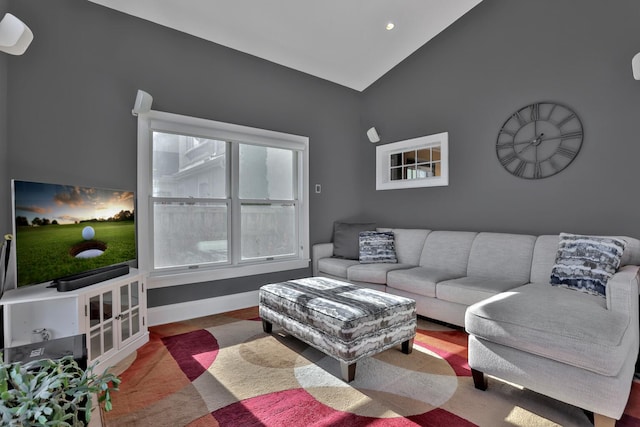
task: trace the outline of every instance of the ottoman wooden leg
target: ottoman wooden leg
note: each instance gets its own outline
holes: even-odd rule
[[[412,353],[414,340],[412,337],[412,339],[402,342],[402,352],[406,354],[408,354]]]
[[[483,391],[487,389],[488,385],[488,382],[486,377],[484,373],[475,369],[472,368],[471,370],[475,388]]]
[[[352,382],[355,377],[356,367],[356,363],[349,364],[342,362],[340,362],[341,369],[341,373],[342,377],[345,382]]]
[[[266,333],[271,333],[272,331],[272,323],[267,321],[263,319],[262,321],[263,331]]]

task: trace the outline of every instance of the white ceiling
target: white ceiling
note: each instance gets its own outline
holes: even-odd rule
[[[480,2],[482,0],[134,0],[89,0],[95,3],[172,28],[357,90],[362,91]],[[391,32],[384,28],[389,21],[396,25]]]

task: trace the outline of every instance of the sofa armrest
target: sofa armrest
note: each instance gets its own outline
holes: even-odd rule
[[[638,304],[639,300],[638,296],[640,292],[640,266],[626,265],[618,270],[607,283],[606,291],[607,309],[614,311],[623,313],[637,319],[638,317]]]
[[[318,260],[324,258],[333,256],[333,243],[320,243],[312,245],[312,271],[314,276],[318,276]]]

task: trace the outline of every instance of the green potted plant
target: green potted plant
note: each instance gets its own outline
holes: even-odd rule
[[[117,390],[121,380],[115,375],[107,372],[98,375],[93,372],[94,364],[85,370],[79,367],[72,355],[56,360],[44,359],[23,363],[5,363],[0,352],[0,424],[19,427],[36,426],[78,427],[87,425],[91,417],[92,397],[95,393],[99,404],[103,404],[106,411],[111,410],[111,392]]]

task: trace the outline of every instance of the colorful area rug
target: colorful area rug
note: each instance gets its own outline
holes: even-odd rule
[[[489,379],[489,389],[484,392],[475,389],[467,363],[467,335],[463,332],[420,319],[413,352],[409,356],[394,348],[357,363],[356,379],[348,384],[341,380],[339,363],[274,327],[274,334],[263,333],[255,308],[152,327],[150,342],[114,369],[123,379],[120,389],[113,397],[113,411],[103,414],[103,425],[110,427],[137,426],[197,427],[214,426],[485,426],[592,426],[582,410],[494,379]],[[640,384],[635,383],[627,411],[617,427],[640,426]]]

